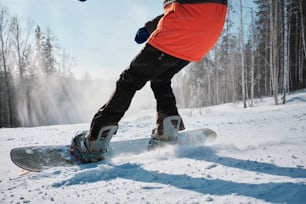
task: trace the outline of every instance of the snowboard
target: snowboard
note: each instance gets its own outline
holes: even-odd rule
[[[12,162],[19,167],[26,170],[35,172],[39,172],[48,169],[56,167],[69,167],[77,165],[91,165],[89,164],[83,164],[78,161],[70,155],[69,148],[70,150],[70,145],[52,145],[48,146],[32,146],[16,147],[11,150],[10,155]],[[151,138],[140,138],[136,139],[121,141],[115,141],[110,143],[108,150],[105,154],[105,159],[111,158],[117,155],[121,155],[138,154],[148,151],[148,145]],[[205,144],[209,140],[214,140],[217,136],[216,132],[210,129],[206,128],[200,129],[183,131],[178,133],[177,139],[174,143],[170,142],[169,145],[201,145]],[[167,145],[163,143],[153,149],[162,148]]]

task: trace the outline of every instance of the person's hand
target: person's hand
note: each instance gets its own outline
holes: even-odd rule
[[[145,26],[139,29],[138,30],[136,34],[135,39],[136,43],[141,44],[147,41],[147,40],[150,36],[150,34],[146,27]]]

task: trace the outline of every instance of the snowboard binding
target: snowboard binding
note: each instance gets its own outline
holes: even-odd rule
[[[163,132],[161,133],[158,132],[158,128],[153,129],[151,137],[148,144],[148,150],[152,150],[158,147],[171,144],[177,144],[178,142],[177,137],[182,121],[181,117],[179,115],[175,115],[173,116],[169,116],[163,119]]]
[[[90,141],[89,136],[89,131],[85,131],[77,132],[75,136],[72,140],[72,142],[70,148],[70,152],[71,156],[82,163],[87,163],[96,162],[105,159],[105,154],[106,152],[113,135],[117,133],[118,126],[107,126],[100,129],[97,139],[93,141]]]

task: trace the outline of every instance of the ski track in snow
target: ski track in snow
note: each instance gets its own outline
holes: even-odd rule
[[[187,109],[181,110],[186,127],[193,129],[207,127],[213,129],[219,134],[216,141],[201,146],[187,147],[171,146],[139,154],[119,155],[98,163],[71,167],[49,169],[43,172],[33,173],[22,170],[12,163],[9,156],[10,149],[18,146],[68,144],[76,131],[87,128],[89,124],[64,125],[30,128],[0,129],[0,203],[152,203],[306,203],[306,92],[301,92],[287,97],[289,102],[285,105],[274,106],[271,97],[256,101],[256,107],[243,109],[241,104],[228,104],[198,109]],[[154,123],[155,110],[148,110],[126,118],[121,122],[118,134],[114,136],[113,141],[117,141],[149,137]]]

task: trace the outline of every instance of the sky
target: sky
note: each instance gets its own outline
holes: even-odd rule
[[[35,25],[39,25],[43,31],[49,28],[56,37],[61,48],[65,49],[65,52],[76,60],[76,64],[73,68],[72,72],[77,76],[82,77],[86,72],[93,78],[116,79],[119,74],[125,69],[136,54],[142,49],[143,45],[139,45],[134,42],[134,38],[138,28],[142,27],[147,21],[162,13],[163,9],[162,0],[122,0],[118,1],[110,0],[88,0],[84,3],[77,0],[0,0],[0,7],[7,7],[11,15],[16,15],[24,19],[30,18],[34,21]]]

